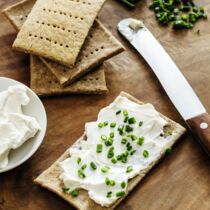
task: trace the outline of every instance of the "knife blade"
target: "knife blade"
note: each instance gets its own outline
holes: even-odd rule
[[[184,119],[188,126],[198,138],[199,141],[207,153],[210,155],[210,116],[194,91],[177,66],[161,45],[148,29],[145,26],[137,30],[133,30],[130,26],[131,22],[136,20],[129,18],[123,20],[119,22],[118,26],[118,30],[131,44],[142,56],[146,61],[149,65],[155,74],[165,90],[170,99],[178,111]]]

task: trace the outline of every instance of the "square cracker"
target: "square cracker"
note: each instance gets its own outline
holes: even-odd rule
[[[83,50],[79,56],[78,61],[75,67],[71,68],[64,66],[52,61],[42,58],[42,61],[47,65],[57,78],[60,83],[64,86],[66,86],[74,81],[89,71],[94,67],[101,63],[105,60],[123,51],[124,49],[122,45],[108,32],[100,22],[101,21],[96,21],[93,27],[90,31],[89,38],[85,42]],[[4,14],[8,17],[11,23],[19,30],[21,29],[22,25],[26,19],[32,8],[36,0],[25,0],[9,7],[4,10]]]
[[[60,179],[59,180],[59,176],[62,172],[62,170],[59,163],[68,157],[69,157],[69,154],[68,149],[62,156],[45,171],[39,176],[34,180],[37,184],[55,193],[62,198],[79,210],[113,210],[134,188],[152,168],[157,164],[160,159],[164,156],[165,152],[162,152],[159,156],[156,161],[152,162],[149,166],[149,167],[142,171],[135,177],[129,181],[127,194],[123,197],[117,200],[114,204],[107,208],[108,207],[102,207],[89,198],[87,191],[83,190],[80,190],[80,192],[79,196],[75,198],[70,195],[66,193],[62,192],[62,183]],[[166,117],[162,115],[161,115],[164,119],[168,121],[169,125],[164,131],[166,134],[168,129],[173,130],[174,136],[174,138],[169,146],[173,146],[177,141],[186,131],[187,130],[180,125]],[[120,95],[125,96],[131,100],[137,103],[142,104],[139,100],[126,93],[122,92],[121,93]],[[85,139],[84,135],[76,142],[77,144],[80,140]]]
[[[100,94],[107,93],[108,91],[106,84],[105,78],[104,67],[103,65],[97,67],[97,69],[86,75],[81,79],[67,87],[63,87],[60,85],[55,77],[47,67],[43,63],[38,56],[30,55],[30,68],[31,80],[30,85],[31,89],[35,91],[39,96],[61,95],[68,94],[75,94],[73,93],[80,94]]]
[[[13,45],[14,48],[21,51],[28,52],[54,60],[62,64],[69,66],[74,66],[75,63],[81,48],[98,13],[106,0],[37,0],[35,4],[23,25]]]
[[[44,96],[57,95],[75,93],[90,94],[88,93],[95,94],[100,94],[109,92],[106,86],[104,67],[102,66],[98,67],[95,71],[89,74],[84,76],[84,77],[68,87],[64,88],[58,84],[56,78],[42,61],[37,57],[39,56],[30,55],[31,75],[31,88],[40,96]],[[34,4],[36,0],[24,0],[7,8],[4,12],[6,16],[17,30],[20,30],[27,16]]]

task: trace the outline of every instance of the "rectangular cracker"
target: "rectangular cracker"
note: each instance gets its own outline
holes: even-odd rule
[[[37,0],[18,34],[13,46],[14,49],[26,52],[45,57],[58,62],[64,65],[69,66],[74,66],[75,63],[82,46],[97,15],[106,0]]]
[[[62,95],[67,94],[103,94],[108,92],[107,86],[106,85],[104,67],[103,65],[97,67],[97,69],[86,75],[82,78],[69,86],[65,87],[63,87],[60,85],[55,77],[43,63],[38,56],[30,55],[30,71],[31,77],[30,86],[32,90],[33,90],[40,96]]]
[[[68,194],[62,192],[62,183],[59,178],[59,176],[62,172],[62,170],[59,164],[59,163],[65,159],[69,156],[69,152],[67,150],[62,156],[45,171],[33,181],[37,184],[55,193],[75,207],[76,209],[81,210],[112,210],[126,197],[143,178],[158,162],[163,156],[164,156],[165,152],[162,153],[157,160],[151,163],[148,168],[147,168],[138,175],[129,181],[128,186],[128,190],[127,194],[116,202],[111,206],[107,208],[108,207],[102,207],[89,198],[87,191],[83,190],[81,190],[79,196],[75,198]],[[187,130],[180,125],[166,117],[162,115],[161,115],[164,119],[168,121],[170,125],[168,129],[173,130],[174,135],[174,139],[173,140],[169,146],[173,146],[177,141],[186,131]],[[142,104],[139,100],[126,93],[122,92],[121,93],[120,95],[125,96],[131,100],[137,103]],[[84,138],[84,134],[78,141],[77,142]]]
[[[101,21],[96,21],[91,30],[90,29],[90,34],[86,41],[78,58],[78,62],[77,62],[75,67],[71,68],[64,66],[52,61],[42,58],[43,62],[47,65],[56,77],[62,86],[66,86],[70,84],[99,64],[100,64],[107,59],[123,51],[124,47],[114,37],[114,36],[109,33],[100,22]],[[36,0],[26,0],[3,10],[4,14],[8,17],[11,23],[19,30],[26,19],[32,8]]]

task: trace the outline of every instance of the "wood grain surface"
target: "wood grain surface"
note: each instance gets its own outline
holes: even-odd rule
[[[135,10],[129,10],[115,0],[108,0],[100,14],[100,19],[127,48],[125,52],[113,58],[106,62],[107,71],[106,75],[110,94],[102,96],[65,96],[42,99],[46,109],[48,118],[48,128],[43,144],[33,157],[21,166],[9,172],[0,175],[0,210],[73,210],[74,208],[52,193],[35,185],[32,180],[54,162],[83,132],[85,122],[96,119],[97,114],[100,109],[111,102],[122,90],[126,91],[143,101],[153,103],[157,109],[165,115],[182,124],[184,122],[165,93],[146,63],[124,39],[117,33],[116,25],[123,18],[130,17],[143,18],[147,26],[158,39],[180,68],[195,90],[209,112],[210,108],[209,92],[210,88],[210,21],[199,21],[193,30],[175,32],[168,28],[161,27],[156,23],[153,12],[147,8],[151,0],[141,0]],[[210,210],[210,160],[193,137],[188,133],[175,147],[172,153],[165,158],[159,163],[116,210]],[[11,47],[16,35],[15,31],[4,16],[0,13],[0,76],[7,76],[29,85],[29,59],[27,55],[13,51]],[[0,0],[0,10],[17,1],[13,0]],[[198,1],[206,6],[207,12],[210,17],[210,4],[209,0]],[[199,29],[201,34],[196,34]]]

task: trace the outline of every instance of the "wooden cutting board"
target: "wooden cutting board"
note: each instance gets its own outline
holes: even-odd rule
[[[69,210],[74,208],[52,193],[33,184],[33,179],[54,162],[83,132],[85,122],[96,119],[97,114],[100,109],[108,104],[123,90],[133,95],[142,101],[154,104],[157,109],[165,115],[182,124],[183,121],[146,63],[124,39],[117,33],[116,26],[121,19],[128,17],[143,18],[145,23],[166,49],[185,75],[206,107],[210,112],[210,21],[199,21],[193,30],[175,32],[167,28],[161,27],[156,23],[153,12],[147,8],[151,0],[141,0],[135,10],[129,10],[116,0],[110,0],[105,5],[100,15],[100,19],[127,48],[125,52],[106,62],[107,70],[106,74],[110,93],[104,96],[65,96],[42,99],[48,115],[48,127],[46,136],[42,145],[35,155],[23,165],[14,170],[0,175],[0,210]],[[124,202],[117,209],[119,210],[210,210],[210,160],[189,133],[175,146],[172,153],[163,159],[136,188]],[[11,46],[16,35],[15,31],[6,19],[0,13],[0,76],[6,76],[20,81],[29,85],[29,61],[28,56],[11,50]],[[13,0],[0,0],[0,10],[17,1]],[[209,0],[198,1],[204,4],[210,17],[210,4]],[[200,29],[200,34],[196,33]]]

